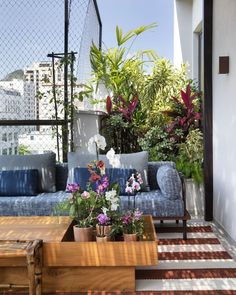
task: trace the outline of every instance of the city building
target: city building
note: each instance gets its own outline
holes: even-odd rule
[[[22,97],[19,91],[7,89],[0,87],[0,102],[1,100],[0,108],[0,120],[16,120],[20,119],[22,115],[21,108]],[[20,126],[1,126],[0,131],[0,155],[6,155],[17,154],[18,148],[18,136],[20,132]]]
[[[44,130],[45,131],[32,131],[29,133],[21,134],[19,137],[18,143],[20,148],[26,153],[35,154],[40,154],[50,152],[54,152],[57,156],[57,142],[55,134],[50,131],[52,130],[48,130],[48,132]],[[61,154],[61,149],[60,152]]]
[[[52,62],[37,62],[28,67],[24,71],[24,77],[25,83],[32,83],[35,87],[34,91],[34,95],[36,98],[36,119],[43,120],[51,119],[55,118],[55,111],[53,98],[52,85]],[[63,95],[63,72],[61,67],[57,64],[55,67],[55,80],[57,99],[62,101]]]

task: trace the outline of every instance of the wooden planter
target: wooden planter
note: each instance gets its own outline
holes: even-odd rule
[[[51,293],[60,292],[99,291],[135,291],[135,266],[149,266],[157,264],[157,247],[156,236],[151,216],[145,216],[144,229],[144,234],[142,240],[137,242],[108,242],[104,243],[90,242],[73,242],[73,226],[70,219],[66,217],[0,217],[0,239],[34,239],[41,238],[43,241],[43,271],[42,282],[43,292],[47,292]],[[27,283],[28,278],[24,260],[18,259],[13,262],[9,260],[5,260],[5,266],[0,269],[0,283],[7,283],[12,282],[23,284]]]

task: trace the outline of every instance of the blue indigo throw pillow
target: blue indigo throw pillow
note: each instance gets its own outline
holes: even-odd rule
[[[158,169],[157,174],[157,182],[163,195],[167,198],[174,200],[180,198],[181,194],[181,180],[179,176],[178,172],[175,168],[171,167],[168,165],[163,165]]]
[[[126,191],[125,193],[126,183],[127,181],[132,174],[136,172],[136,170],[134,169],[111,168],[110,168],[105,168],[105,173],[109,180],[109,184],[118,183],[120,187],[120,195],[127,195]],[[74,168],[74,182],[80,185],[81,189],[83,190],[87,190],[87,186],[89,179],[91,175],[87,168],[83,167],[78,167]],[[92,189],[95,190],[96,186],[95,182],[92,186]]]
[[[24,170],[37,169],[39,174],[38,186],[39,192],[56,192],[55,179],[55,171],[56,159],[55,154],[50,152],[50,153],[41,154],[23,155],[0,155],[0,171]]]
[[[126,183],[127,181],[133,173],[137,172],[136,171],[135,169],[131,169],[117,168],[106,168],[106,175],[108,176],[110,185],[113,183],[118,183],[120,187],[120,195],[127,195],[126,191],[125,193]]]
[[[30,196],[37,195],[38,193],[38,184],[39,180],[38,171],[37,169],[30,169],[26,170],[16,170],[0,171],[0,195],[3,196]]]

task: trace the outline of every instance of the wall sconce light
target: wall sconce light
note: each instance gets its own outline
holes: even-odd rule
[[[220,56],[219,59],[219,74],[228,74],[229,72],[229,56]]]

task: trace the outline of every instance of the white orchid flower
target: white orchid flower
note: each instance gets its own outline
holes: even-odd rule
[[[106,156],[109,161],[110,165],[114,168],[119,168],[120,166],[120,156],[115,154],[115,152],[113,148],[112,148],[107,152]]]
[[[112,204],[111,205],[111,211],[116,211],[119,206],[119,204],[118,203],[114,203]]]
[[[102,210],[103,214],[107,215],[107,212],[110,210],[108,208],[104,207],[102,207]]]
[[[115,198],[117,193],[116,190],[110,190],[112,191],[107,191],[105,194],[105,196],[106,200],[110,201]]]
[[[88,144],[88,149],[89,153],[94,154],[98,154],[98,150],[100,149],[104,150],[106,146],[106,141],[104,137],[99,134],[98,134],[96,135],[95,135],[89,139]]]
[[[106,154],[107,159],[110,160],[114,158],[115,154],[115,152],[113,148],[111,148]]]
[[[105,137],[104,137],[99,134],[98,134],[94,136],[94,140],[96,144],[98,149],[100,149],[105,150],[106,144],[106,142]]]

